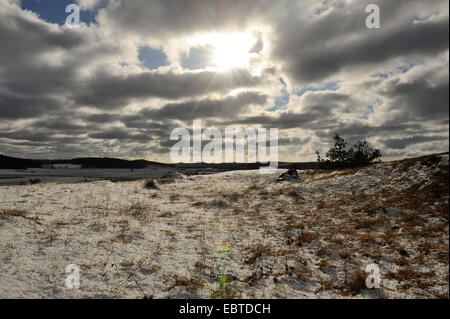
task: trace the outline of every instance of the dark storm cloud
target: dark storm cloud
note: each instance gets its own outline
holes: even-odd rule
[[[44,23],[35,17],[31,17],[31,15],[27,15],[17,8],[16,9],[4,8],[5,4],[0,2],[0,6],[2,12],[0,16],[0,41],[2,44],[2,50],[0,50],[0,58],[3,62],[7,59],[9,63],[18,63],[23,62],[27,63],[27,56],[35,55],[48,51],[60,49],[72,49],[84,43],[85,39],[82,33],[66,30],[64,31],[56,27]]]
[[[102,109],[106,109],[117,108],[126,105],[130,99],[134,99],[154,97],[170,99],[176,99],[201,95],[207,93],[221,92],[224,93],[237,88],[252,88],[265,82],[262,78],[253,76],[246,70],[238,69],[231,72],[221,73],[217,73],[208,71],[198,72],[190,72],[178,74],[174,73],[162,73],[147,72],[125,76],[118,76],[102,73],[98,73],[94,78],[87,81],[82,89],[72,97],[78,104],[91,106]]]
[[[330,138],[334,133],[339,132],[343,136],[363,137],[372,136],[378,136],[391,135],[396,132],[407,133],[412,133],[419,132],[424,130],[423,126],[417,123],[413,124],[400,123],[396,124],[391,124],[380,126],[373,126],[365,124],[359,123],[346,124],[339,122],[335,122],[332,126],[326,129],[317,131],[316,135],[322,138]]]
[[[189,120],[216,117],[226,119],[235,118],[240,114],[246,111],[250,105],[264,105],[267,101],[267,96],[259,93],[253,93],[247,92],[235,96],[227,97],[223,99],[213,100],[209,99],[196,101],[196,100],[182,103],[170,104],[166,105],[160,109],[154,110],[146,110],[142,112],[142,116],[155,120],[176,119],[184,121]]]
[[[404,149],[408,146],[413,144],[417,144],[426,142],[437,141],[442,141],[447,140],[448,142],[448,137],[444,136],[411,136],[413,137],[401,138],[397,138],[382,140],[381,142],[387,147],[393,149]]]
[[[351,43],[344,45],[337,44],[322,54],[316,54],[319,52],[307,52],[298,59],[289,63],[289,71],[297,79],[303,81],[312,81],[323,80],[344,68],[361,65],[365,65],[383,62],[391,58],[403,55],[426,54],[433,54],[441,52],[448,48],[449,25],[448,20],[442,22],[419,24],[412,24],[409,28],[398,30],[391,34],[386,34],[382,33],[378,36],[367,36],[364,40]]]
[[[48,112],[49,111],[56,110],[61,108],[61,101],[49,98],[41,97],[26,97],[16,96],[9,94],[4,94],[0,93],[0,119],[22,119],[38,117]]]
[[[390,82],[388,88],[384,93],[385,96],[392,98],[391,109],[396,110],[401,109],[407,119],[417,119],[415,120],[426,119],[430,120],[432,119],[439,120],[449,116],[449,84],[448,77],[445,77],[441,83],[431,83],[428,77],[421,77],[406,83]]]
[[[0,132],[0,138],[5,138],[15,140],[23,140],[33,142],[45,142],[50,140],[48,139],[51,139],[52,134],[51,134],[47,132],[39,132],[27,130],[23,130],[23,131],[4,132]]]
[[[279,138],[278,143],[279,146],[286,146],[299,145],[303,145],[309,142],[310,140],[310,138],[300,138],[294,137],[296,138]],[[267,141],[268,145],[269,147],[270,145],[270,141]]]
[[[69,52],[87,44],[89,39],[85,33],[72,30],[59,28],[54,25],[47,24],[30,13],[26,13],[15,7],[8,7],[0,10],[0,42],[2,46],[0,53],[0,76],[0,86],[11,92],[19,92],[23,95],[29,96],[35,94],[40,96],[57,92],[66,92],[68,86],[73,83],[76,70],[80,65],[73,63],[69,64],[51,65],[52,58],[46,58],[45,55],[59,53]]]
[[[263,127],[277,128],[281,129],[302,128],[305,124],[310,123],[317,120],[321,118],[320,114],[308,113],[303,114],[291,112],[283,112],[276,116],[270,115],[265,115],[251,116],[236,120],[237,121],[224,121],[220,123],[223,125],[227,125],[256,126],[260,125]],[[213,125],[218,125],[218,122],[211,121],[210,124]]]
[[[29,12],[25,13],[16,6],[8,5],[2,0],[0,4],[0,42],[2,46],[0,53],[0,119],[19,119],[38,118],[53,112],[59,112],[65,105],[64,96],[72,85],[76,84],[77,68],[81,64],[73,63],[62,63],[52,64],[55,59],[48,57],[54,54],[65,53],[88,44],[88,38],[85,33],[64,29],[45,23]]]
[[[130,115],[126,115],[121,117],[120,120],[126,127],[131,128],[141,129],[162,130],[169,130],[170,128],[170,121],[164,121],[162,125],[162,123],[155,122],[150,118],[146,117],[141,113],[135,113],[137,114]]]
[[[116,114],[105,113],[101,113],[99,114],[84,114],[80,116],[83,120],[89,123],[111,123],[116,121],[120,119],[120,116]]]
[[[311,128],[312,124],[319,128],[328,125],[330,122],[337,121],[333,113],[336,110],[342,109],[346,103],[351,103],[351,99],[347,94],[329,93],[321,93],[319,94],[306,94],[303,99],[302,102],[301,110],[297,112],[291,111],[287,111],[272,113],[267,113],[263,115],[250,116],[241,118],[234,121],[223,121],[223,125],[231,125],[235,124],[244,125],[260,125],[267,127],[283,129],[300,128]]]
[[[335,74],[345,68],[362,67],[379,64],[393,58],[401,56],[423,56],[436,54],[448,49],[449,22],[447,17],[442,21],[418,23],[413,22],[415,15],[421,13],[420,8],[414,12],[415,5],[420,4],[425,7],[424,1],[360,1],[331,12],[319,17],[310,25],[293,17],[282,22],[278,27],[278,36],[276,40],[274,55],[278,60],[284,61],[284,70],[298,82],[318,81],[323,80]],[[370,3],[378,3],[381,8],[382,29],[367,29],[364,24],[366,18],[365,7]],[[429,1],[429,7],[442,4],[442,1]],[[402,25],[395,24],[399,20],[404,20]],[[407,19],[403,16],[409,13]]]
[[[49,131],[57,132],[59,133],[64,132],[72,134],[79,133],[77,134],[83,133],[90,129],[95,129],[95,126],[91,125],[78,124],[71,120],[64,117],[49,118],[44,120],[39,120],[32,123],[28,128],[39,129],[45,129]]]
[[[142,142],[150,142],[153,138],[145,134],[139,133],[138,134],[132,133],[128,130],[120,128],[116,128],[118,129],[113,129],[101,132],[89,134],[89,137],[93,139],[106,140],[130,140]]]

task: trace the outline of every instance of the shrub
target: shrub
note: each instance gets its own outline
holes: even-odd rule
[[[147,180],[144,185],[144,188],[151,189],[158,189],[158,187],[153,179],[149,179],[151,180]]]
[[[345,287],[347,291],[353,295],[356,295],[360,293],[366,286],[366,279],[367,275],[362,272],[363,271],[357,270],[355,272],[349,275],[347,274],[344,280]]]
[[[317,160],[321,168],[349,168],[362,166],[370,164],[379,159],[382,155],[379,149],[372,148],[365,140],[363,141],[358,140],[352,147],[348,148],[347,143],[337,132],[333,138],[334,142],[334,146],[330,148],[326,155],[327,159],[323,159],[318,151],[316,151],[318,158]]]
[[[29,182],[34,185],[34,184],[38,184],[41,183],[41,180],[37,178],[38,179],[29,179]]]

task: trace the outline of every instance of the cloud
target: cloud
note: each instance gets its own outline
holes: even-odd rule
[[[61,102],[55,99],[43,97],[31,97],[15,96],[11,94],[7,94],[0,92],[0,119],[22,119],[38,117],[47,112],[50,111],[56,110],[61,108]]]
[[[180,103],[168,104],[157,110],[149,109],[141,111],[141,115],[155,120],[175,119],[185,121],[192,121],[192,119],[216,118],[225,119],[231,119],[239,117],[242,113],[246,112],[251,105],[264,105],[267,101],[267,96],[258,93],[246,92],[238,95],[214,100],[210,99],[202,100],[196,100]]]
[[[439,141],[448,140],[448,137],[442,136],[411,136],[413,137],[401,138],[396,138],[383,140],[382,143],[387,147],[391,149],[406,149],[404,148],[410,145],[433,141]]]
[[[227,30],[232,31],[241,30],[250,24],[260,21],[266,15],[269,1],[263,0],[175,0],[171,1],[159,0],[148,1],[144,0],[137,0],[133,1],[110,1],[108,7],[100,12],[98,19],[100,23],[113,32],[118,32],[149,39],[162,39],[182,37],[206,31],[211,32]]]
[[[145,134],[139,133],[141,134],[133,134],[128,131],[128,130],[121,128],[115,128],[117,129],[112,129],[102,132],[89,134],[89,137],[93,139],[106,140],[119,140],[124,141],[128,140],[137,141],[141,141],[146,143],[151,141],[152,137]]]
[[[292,80],[301,83],[321,81],[334,76],[338,76],[342,71],[351,71],[357,68],[367,69],[397,57],[432,55],[440,53],[448,49],[448,37],[449,31],[448,16],[422,23],[414,23],[414,17],[421,14],[435,10],[443,9],[446,4],[442,1],[429,1],[429,7],[425,8],[423,1],[377,1],[381,7],[382,25],[381,29],[365,29],[364,22],[366,17],[365,6],[373,1],[352,1],[347,5],[331,9],[327,14],[320,15],[308,23],[301,19],[295,18],[284,20],[278,26],[278,35],[275,39],[274,59],[283,61],[283,69],[290,75]],[[402,22],[400,26],[397,21]]]
[[[399,109],[403,110],[405,117],[418,120],[425,119],[441,119],[447,117],[448,119],[449,111],[449,86],[448,77],[437,83],[431,83],[429,78],[421,77],[408,82],[390,81],[389,85],[385,92],[385,96],[392,98],[392,102],[390,108],[398,110]]]
[[[239,88],[253,88],[264,83],[264,79],[260,77],[251,75],[247,70],[237,69],[232,72],[220,73],[208,71],[196,72],[172,73],[142,72],[125,76],[121,75],[114,75],[102,72],[97,73],[96,76],[86,81],[82,87],[71,97],[78,105],[87,105],[102,109],[108,109],[122,107],[128,103],[130,99],[140,99],[153,97],[164,98],[172,100],[182,98],[199,96],[208,93],[226,93]]]
[[[79,5],[82,10],[92,10],[96,8],[102,4],[102,2],[106,2],[103,0],[77,0],[78,5]]]

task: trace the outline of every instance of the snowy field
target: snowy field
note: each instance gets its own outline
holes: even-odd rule
[[[276,182],[278,175],[261,175],[256,171],[238,171],[202,176],[181,176],[175,179],[156,180],[157,189],[144,188],[144,181],[119,182],[101,181],[73,183],[46,183],[34,185],[0,186],[0,298],[307,298],[440,298],[449,296],[448,154],[376,165],[362,169],[327,171],[299,170],[300,182]],[[70,289],[65,287],[66,268],[70,263],[80,266],[80,289]],[[376,264],[380,270],[381,285],[379,289],[367,289],[365,268],[370,264]]]
[[[53,169],[45,168],[33,168],[25,170],[1,169],[0,172],[0,185],[23,184],[29,184],[31,180],[39,180],[42,182],[57,182],[62,183],[79,182],[101,180],[107,179],[128,180],[133,180],[145,178],[157,178],[174,169],[161,166],[154,165],[143,169],[77,169],[57,168]]]

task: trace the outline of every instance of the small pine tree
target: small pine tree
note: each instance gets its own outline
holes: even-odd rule
[[[371,163],[382,156],[382,155],[379,149],[375,149],[371,148],[367,142],[358,140],[356,144],[353,146],[355,149],[351,157],[352,163],[355,165],[366,165]]]
[[[350,153],[346,150],[347,146],[347,143],[337,132],[333,138],[334,140],[334,147],[330,148],[330,150],[326,153],[326,157],[327,157],[333,162],[345,163],[349,158]]]
[[[326,155],[327,159],[322,158],[319,151],[316,151],[317,156],[317,160],[322,168],[343,168],[356,167],[370,164],[382,156],[380,149],[373,149],[365,140],[363,141],[358,140],[351,148],[347,148],[347,142],[337,133],[333,136],[334,146],[330,148]]]

